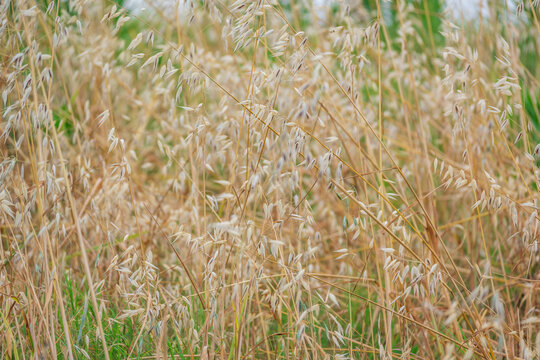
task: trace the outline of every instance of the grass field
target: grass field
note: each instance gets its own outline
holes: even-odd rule
[[[0,12],[0,359],[448,359],[538,359],[540,355],[540,192],[540,0],[489,0],[476,17],[460,17],[441,0],[357,0],[353,1],[217,0],[146,2],[146,10],[127,8],[122,0],[2,0]]]

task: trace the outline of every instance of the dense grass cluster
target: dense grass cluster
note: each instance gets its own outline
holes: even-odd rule
[[[540,161],[540,1],[490,0],[475,19],[463,17],[437,0],[366,0],[320,1],[252,0],[148,1],[144,10],[111,0],[1,0],[0,11],[0,357],[11,359],[124,359],[537,359],[540,355],[540,255],[539,251]]]

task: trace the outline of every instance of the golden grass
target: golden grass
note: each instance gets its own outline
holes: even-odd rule
[[[2,93],[0,187],[0,357],[12,359],[54,358],[213,359],[534,359],[540,355],[539,187],[540,183],[539,29],[537,0],[514,4],[494,0],[478,19],[457,19],[438,1],[379,1],[318,3],[274,0],[149,3],[146,11],[131,11],[109,0],[56,2],[20,0],[0,3],[0,89]]]

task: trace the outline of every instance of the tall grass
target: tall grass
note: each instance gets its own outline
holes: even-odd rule
[[[540,184],[540,33],[538,1],[489,1],[489,8],[474,19],[457,17],[442,1],[331,1],[223,0],[147,2],[147,10],[130,10],[111,0],[85,1],[4,0],[0,2],[0,85],[2,108],[0,123],[0,357],[8,359],[473,359],[536,359],[540,354],[539,188]]]

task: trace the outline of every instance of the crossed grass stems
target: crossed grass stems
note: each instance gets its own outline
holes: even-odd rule
[[[396,242],[405,248],[412,257],[426,268],[430,268],[428,264],[403,241],[389,229],[389,225],[400,217],[417,236],[437,262],[442,267],[445,274],[452,283],[454,289],[461,289],[467,293],[470,293],[455,263],[443,241],[439,232],[440,227],[436,226],[424,203],[428,196],[441,187],[434,188],[424,196],[419,196],[406,177],[382,139],[382,91],[383,87],[381,76],[381,35],[379,31],[377,40],[378,46],[379,71],[378,75],[379,95],[379,105],[378,118],[380,127],[378,132],[373,128],[349,93],[342,86],[325,64],[319,59],[319,63],[327,74],[334,82],[353,107],[359,117],[377,141],[379,145],[380,154],[378,163],[362,150],[360,145],[324,102],[320,99],[318,104],[333,122],[334,126],[339,127],[360,150],[375,168],[381,182],[388,180],[383,173],[389,170],[396,170],[413,196],[414,202],[401,211],[396,207],[385,193],[385,188],[378,189],[368,181],[364,174],[359,172],[340,155],[331,151],[329,147],[309,130],[298,123],[293,124],[316,142],[347,168],[366,185],[376,192],[381,201],[391,207],[396,216],[389,224],[385,224],[348,190],[336,180],[329,178],[330,183],[351,201]],[[479,355],[486,358],[495,358],[495,353],[491,346],[489,338],[481,331],[476,331],[470,320],[480,322],[480,315],[473,302],[470,306],[462,291],[452,289],[447,283],[442,283],[447,292],[446,296],[457,294],[466,310],[462,315],[472,335],[469,339],[457,340],[410,317],[393,310],[386,306],[323,279],[321,274],[306,274],[306,275],[342,292],[350,297],[355,297],[380,309],[384,312],[420,327],[428,331],[438,337],[456,344],[459,349],[471,349],[467,344],[473,340],[479,348],[471,348]],[[271,133],[278,137],[282,135],[271,124],[264,121],[265,116],[254,112],[249,105],[250,101],[242,101],[223,86],[212,76],[183,53],[182,49],[167,40],[168,45],[193,67],[202,74],[224,93],[243,108],[244,113],[260,122],[265,130],[263,145],[258,155],[255,172],[258,168],[263,155],[267,136]],[[71,209],[71,215],[75,225],[75,229],[81,251],[81,255],[93,305],[95,309],[99,309],[92,279],[87,253],[79,223],[80,216],[76,209],[70,187],[66,185],[66,193]],[[203,295],[211,290],[200,291],[194,279],[174,245],[162,230],[158,220],[153,216],[151,211],[147,208],[149,214],[175,254],[188,276],[203,309],[207,310]],[[419,207],[424,220],[426,228],[430,229],[431,238],[427,240],[409,220],[405,213],[412,210],[415,206]],[[284,22],[300,41],[301,46],[305,46],[312,55],[317,55],[309,44],[309,39],[301,35],[287,19],[283,9],[279,5],[270,7]],[[58,155],[62,164],[61,170],[66,183],[69,184],[67,171],[61,149],[56,128],[53,123],[52,113],[49,112],[50,127],[55,142]],[[250,97],[253,72],[255,67],[257,48],[261,42],[268,52],[273,53],[264,39],[257,37],[253,56],[247,96]],[[94,311],[105,356],[108,360],[108,348],[103,329],[99,311]],[[59,301],[69,353],[72,357],[68,326],[63,301]],[[242,208],[242,220],[244,217],[251,188],[247,188],[244,202],[242,207],[240,196],[236,192],[231,183],[230,188],[235,192],[237,205]],[[50,109],[51,83],[46,93],[41,77],[37,76],[41,83],[42,94]],[[55,58],[54,48],[48,27],[43,24],[43,18],[39,17],[51,45],[53,63]],[[412,81],[415,102],[414,106],[420,120],[421,114],[416,93],[416,82]],[[382,169],[382,160],[383,152],[394,165],[389,169]],[[388,33],[378,7],[378,23],[382,27],[384,35],[388,39]],[[316,175],[316,180],[303,197],[301,201],[291,213],[287,219],[291,216],[304,200],[320,178]],[[55,292],[60,295],[59,275],[55,274],[54,279]],[[479,221],[485,254],[489,254],[484,236],[481,220]],[[428,148],[424,143],[424,152],[422,156],[430,167]],[[143,19],[137,18],[141,23],[145,23],[155,32],[165,37],[160,31],[154,28]],[[219,216],[205,197],[201,196],[219,221]],[[144,329],[143,325],[129,353],[133,352],[136,344]],[[482,213],[477,207],[476,214],[471,220],[477,219],[488,214]],[[49,255],[54,260],[50,240],[47,236]],[[522,181],[525,182],[519,166],[514,159],[514,163]],[[444,254],[439,254],[434,248],[435,244],[442,246]],[[480,343],[480,336],[485,340],[488,347],[488,353]],[[272,108],[279,90],[279,85],[274,95],[272,104],[266,107]],[[409,52],[409,64],[410,76],[414,78]],[[451,269],[445,263],[442,256],[446,256],[450,261]],[[490,269],[491,288],[496,291]],[[239,141],[235,153],[235,164],[238,158]],[[141,241],[141,258],[144,259],[144,248]],[[280,63],[284,64],[280,56],[274,56]],[[405,102],[400,86],[400,99]],[[312,169],[319,172],[319,167],[315,164]],[[246,173],[246,181],[249,182],[249,169]],[[36,87],[33,87],[34,95],[37,99]],[[130,183],[130,189],[134,203],[133,190]],[[28,130],[29,138],[33,137],[32,132]],[[509,144],[505,143],[506,147],[511,154]],[[527,187],[530,197],[535,197]],[[336,275],[336,278],[346,278],[346,276]],[[31,72],[35,73],[32,61]],[[300,156],[305,159],[304,153],[300,152]],[[458,275],[456,280],[451,271]],[[475,201],[479,199],[475,191]],[[239,138],[243,135],[241,127]],[[400,23],[404,22],[400,14]],[[37,111],[37,102],[33,103]],[[290,272],[297,271],[289,267]],[[256,349],[251,349],[246,356]],[[35,154],[30,157],[35,160]],[[33,170],[36,171],[35,161]],[[29,44],[30,39],[26,31]],[[249,160],[249,153],[245,156]],[[421,124],[419,129],[424,130]],[[434,179],[430,178],[432,185]],[[405,47],[407,47],[405,35]],[[226,206],[229,207],[229,199]],[[347,146],[344,151],[348,152]]]

